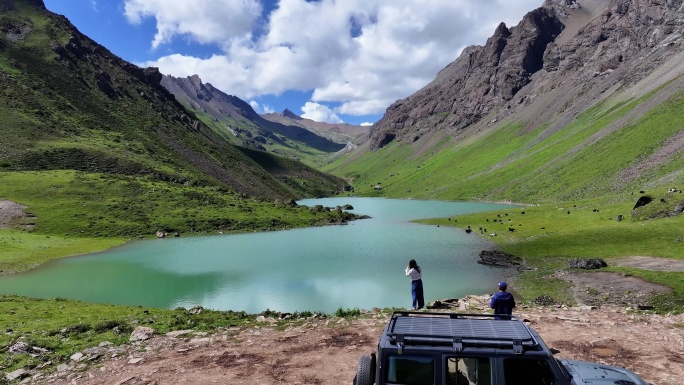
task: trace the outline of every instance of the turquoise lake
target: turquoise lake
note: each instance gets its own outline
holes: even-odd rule
[[[354,213],[369,215],[371,219],[357,220],[346,225],[309,228],[272,232],[135,241],[105,252],[53,261],[29,272],[0,278],[0,293],[43,298],[59,297],[93,302],[168,308],[201,306],[219,310],[242,310],[253,314],[267,309],[286,312],[310,310],[331,313],[338,309],[385,307],[411,307],[410,282],[403,271],[410,259],[415,259],[422,268],[426,302],[438,299],[462,297],[467,294],[494,293],[498,281],[507,278],[508,270],[476,263],[479,252],[492,246],[475,231],[468,235],[462,229],[415,224],[411,220],[424,218],[447,217],[467,213],[500,210],[517,206],[496,204],[344,197],[304,200],[297,203],[310,206],[319,204],[330,207],[351,203]]]

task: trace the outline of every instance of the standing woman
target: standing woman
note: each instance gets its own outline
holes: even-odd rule
[[[422,309],[424,306],[424,300],[423,287],[421,277],[421,270],[414,259],[411,259],[405,271],[406,272],[406,276],[411,278],[412,282],[411,286],[412,300],[412,309]]]

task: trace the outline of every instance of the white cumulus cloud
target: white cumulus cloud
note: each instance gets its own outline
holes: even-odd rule
[[[306,102],[304,106],[300,109],[304,112],[301,117],[312,120],[320,122],[335,123],[344,123],[344,121],[337,116],[331,109],[326,106],[317,103],[311,102]]]
[[[138,25],[144,18],[151,17],[156,20],[157,32],[152,43],[153,49],[179,35],[185,35],[202,44],[222,44],[227,41],[251,35],[262,12],[261,4],[256,0],[125,0],[124,5],[125,16],[131,22]]]
[[[457,58],[463,48],[472,44],[483,45],[501,21],[510,27],[516,25],[526,13],[540,6],[544,0],[392,0],[355,0],[333,1],[280,0],[267,19],[260,19],[263,8],[257,0],[125,0],[125,14],[133,24],[147,17],[156,19],[157,32],[151,44],[156,47],[179,37],[219,47],[222,53],[206,58],[198,58],[179,52],[144,64],[158,67],[164,73],[176,76],[199,75],[205,81],[224,91],[246,99],[268,94],[279,95],[288,90],[312,91],[312,101],[301,108],[309,118],[326,116],[328,122],[339,118],[338,114],[365,115],[382,113],[392,103],[413,93],[434,79],[438,71]],[[325,102],[340,105],[334,111],[326,107]]]

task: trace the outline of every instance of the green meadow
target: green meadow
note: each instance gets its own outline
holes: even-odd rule
[[[604,197],[563,204],[551,204],[521,207],[517,209],[436,219],[427,219],[416,222],[427,224],[472,229],[471,235],[484,237],[495,243],[501,251],[524,258],[523,264],[533,270],[521,272],[516,278],[514,286],[524,301],[530,301],[543,294],[549,295],[560,303],[575,304],[568,290],[569,284],[557,278],[558,271],[570,271],[568,261],[578,258],[599,258],[605,260],[609,267],[600,271],[612,271],[637,277],[673,288],[673,295],[658,295],[654,302],[656,312],[664,313],[684,311],[684,272],[663,272],[611,266],[611,259],[628,256],[645,256],[684,260],[684,219],[681,215],[663,218],[641,219],[631,213],[636,199],[619,198],[608,199]],[[664,189],[659,196],[675,205],[684,203],[684,193],[670,193]]]
[[[34,368],[42,364],[68,362],[71,355],[104,342],[120,345],[128,342],[131,333],[136,326],[152,327],[158,335],[171,331],[191,329],[197,332],[207,332],[230,328],[245,328],[256,324],[256,315],[250,315],[243,312],[203,310],[198,313],[181,308],[172,310],[85,303],[57,298],[48,300],[27,298],[8,295],[4,296],[0,295],[0,322],[3,326],[3,331],[0,335],[0,345],[6,348],[20,341],[25,343],[30,348],[46,349],[48,353],[36,355],[0,353],[0,370],[8,372],[18,368]],[[311,312],[292,314],[291,319],[282,323],[296,322],[302,318],[309,317]]]

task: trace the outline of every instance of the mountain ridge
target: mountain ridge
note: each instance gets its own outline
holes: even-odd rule
[[[266,113],[261,116],[270,121],[290,126],[297,126],[306,129],[337,143],[344,144],[356,141],[367,136],[370,130],[369,127],[348,124],[346,123],[334,123],[320,122],[297,115],[289,109],[285,109],[282,113]]]
[[[266,151],[275,145],[291,149],[299,147],[310,147],[314,150],[326,153],[338,151],[344,147],[316,133],[299,126],[286,125],[266,119],[254,111],[249,104],[236,96],[227,94],[208,83],[203,83],[198,75],[182,78],[164,75],[161,81],[162,85],[188,108],[200,116],[204,113],[211,118],[203,121],[209,126],[213,126],[214,130],[228,139],[244,146]]]
[[[670,51],[681,50],[681,42],[675,38],[680,35],[669,23],[682,23],[674,16],[681,12],[681,4],[667,2],[667,6],[657,7],[640,0],[631,2],[600,0],[575,1],[571,0],[547,0],[542,7],[528,13],[518,25],[509,29],[501,23],[484,46],[467,47],[458,58],[441,71],[432,82],[414,94],[393,104],[371,130],[371,149],[377,149],[396,139],[403,142],[414,140],[426,131],[445,130],[452,134],[478,123],[496,109],[502,109],[493,117],[499,120],[530,103],[536,95],[551,91],[559,86],[551,77],[562,78],[565,87],[580,87],[571,96],[581,96],[583,83],[587,80],[605,77],[618,69],[628,67],[633,71],[631,82],[637,81],[647,75],[648,69],[639,63],[639,45],[656,49],[658,44],[667,44]],[[619,41],[621,36],[631,36],[627,31],[632,31],[631,44],[623,41],[622,46],[610,47],[609,43]],[[619,83],[614,81],[604,86],[609,89]],[[660,35],[661,43],[653,40]],[[656,65],[648,62],[650,68]],[[544,119],[553,118],[547,114]],[[427,127],[432,123],[435,129]],[[502,75],[506,82],[501,82]]]
[[[1,6],[8,11],[0,16],[3,28],[0,34],[0,75],[3,123],[0,127],[4,137],[0,161],[3,170],[36,170],[65,169],[141,176],[180,183],[226,185],[240,193],[267,199],[290,199],[309,195],[314,191],[326,190],[326,195],[344,189],[345,182],[295,163],[272,160],[293,169],[291,173],[282,171],[272,176],[255,161],[212,131],[160,84],[164,76],[155,68],[140,68],[121,59],[83,34],[64,17],[49,12],[41,1],[4,0]],[[305,187],[298,181],[304,175],[317,181]]]

